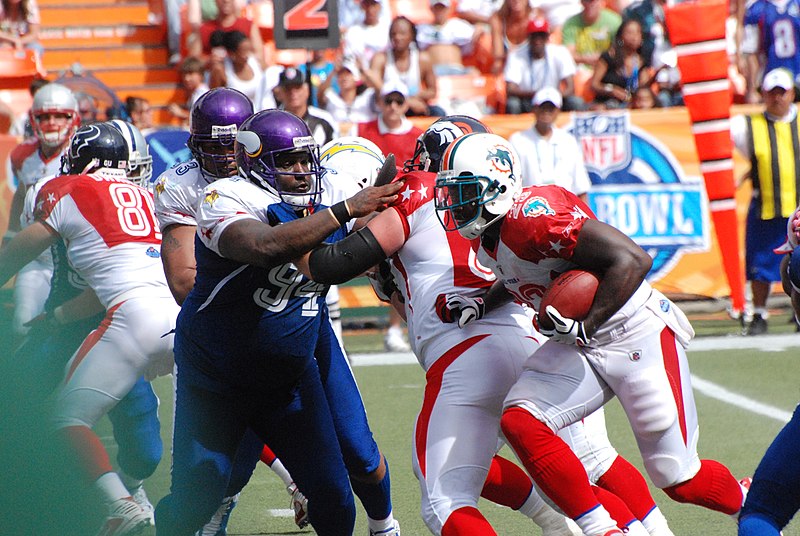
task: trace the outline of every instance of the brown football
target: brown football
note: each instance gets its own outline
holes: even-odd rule
[[[552,281],[542,297],[540,307],[540,319],[545,316],[546,306],[551,305],[564,317],[576,320],[584,320],[592,305],[599,282],[598,276],[592,272],[576,269],[565,272]]]

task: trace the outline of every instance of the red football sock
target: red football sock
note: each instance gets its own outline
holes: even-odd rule
[[[637,519],[642,520],[657,506],[644,478],[637,468],[621,456],[617,456],[609,469],[596,481],[598,486],[610,492],[622,500]],[[612,517],[617,518],[612,512]]]
[[[604,489],[597,486],[591,486],[596,497],[617,523],[617,526],[622,530],[637,519],[622,499],[614,494]]]
[[[530,495],[533,485],[527,474],[518,466],[512,462],[496,454],[492,460],[489,470],[481,495],[484,498],[498,504],[517,510],[523,505]]]
[[[582,464],[564,441],[553,433],[548,427],[522,408],[515,407],[505,410],[501,419],[501,426],[505,436],[525,467],[544,493],[560,507],[569,518],[576,519],[597,506],[598,501],[591,489],[586,472]]]
[[[462,507],[452,512],[442,527],[442,536],[457,536],[461,535],[470,536],[497,536],[497,534],[488,522],[476,508],[472,507]]]
[[[738,482],[724,465],[714,460],[702,460],[700,470],[692,479],[674,486],[668,487],[663,490],[667,495],[677,502],[694,504],[731,515],[737,513],[741,508],[743,496]]]
[[[61,429],[80,466],[86,474],[89,483],[93,483],[102,475],[113,471],[108,454],[106,450],[97,436],[92,430],[85,426],[69,426]]]
[[[260,455],[260,461],[269,466],[271,466],[274,462],[277,457],[273,451],[265,444]]]

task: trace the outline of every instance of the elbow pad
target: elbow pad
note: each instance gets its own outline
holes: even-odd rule
[[[365,227],[341,240],[332,244],[323,244],[311,251],[308,263],[312,278],[316,282],[329,285],[343,283],[357,276],[386,258],[384,251],[369,228]]]

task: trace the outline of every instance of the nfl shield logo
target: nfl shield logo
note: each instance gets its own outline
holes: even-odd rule
[[[634,350],[629,353],[629,359],[634,362],[636,362],[640,360],[642,356],[642,351],[640,350]]]
[[[602,178],[607,177],[612,172],[626,168],[631,162],[630,116],[626,113],[611,114],[605,111],[603,114],[576,114],[574,118],[574,133],[582,149],[586,165],[588,171],[594,172]]]

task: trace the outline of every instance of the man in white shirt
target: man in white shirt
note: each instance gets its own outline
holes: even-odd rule
[[[517,114],[531,111],[531,100],[538,91],[545,87],[555,88],[561,92],[564,102],[563,109],[569,111],[583,109],[583,100],[574,95],[574,77],[576,70],[576,65],[568,49],[564,46],[549,43],[549,25],[545,19],[538,18],[528,21],[528,42],[519,47],[508,55],[504,72],[507,94],[507,114]]]
[[[520,156],[522,168],[523,186],[554,184],[569,190],[585,201],[587,192],[592,185],[584,164],[579,145],[574,137],[564,129],[553,126],[562,105],[562,96],[555,88],[545,87],[536,92],[532,100],[533,112],[535,119],[534,125],[528,129],[511,134],[509,140]]]

